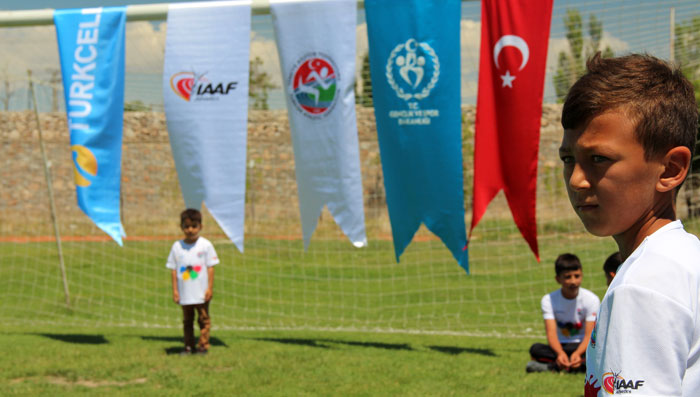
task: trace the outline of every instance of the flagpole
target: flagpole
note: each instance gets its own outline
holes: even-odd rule
[[[53,25],[53,19],[54,9],[48,9],[7,11],[0,11],[0,27],[40,26],[43,25]],[[150,4],[131,5],[127,6],[127,21],[143,21],[166,20],[169,3],[156,3]],[[252,0],[251,10],[253,15],[266,15],[270,13],[269,4],[269,0]],[[358,9],[364,9],[364,0],[358,0]]]
[[[29,88],[31,93],[39,138],[41,152],[44,168],[44,173],[47,184],[51,215],[57,247],[64,292],[66,307],[70,310],[70,298],[61,242],[57,219],[56,210],[50,173],[50,167],[47,160],[42,131],[40,123],[38,108],[32,77],[32,72],[28,69]]]

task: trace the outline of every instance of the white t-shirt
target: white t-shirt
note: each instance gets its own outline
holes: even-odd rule
[[[197,241],[192,244],[188,244],[181,240],[174,243],[167,260],[166,267],[177,271],[178,290],[180,298],[179,304],[183,305],[200,304],[205,302],[204,298],[208,285],[208,268],[220,263],[213,246],[210,241],[202,237],[198,237]]]
[[[700,240],[685,231],[680,221],[674,221],[647,237],[625,262],[621,265],[602,302],[598,319],[587,352],[587,370],[585,396],[605,396],[617,394],[668,396],[700,396],[700,326],[699,322],[700,260]]]
[[[568,299],[563,296],[560,288],[542,297],[541,305],[544,320],[552,319],[556,321],[557,327],[557,335],[560,343],[580,343],[583,339],[585,335],[585,322],[590,322],[595,321],[597,312],[600,305],[600,299],[592,292],[583,288],[579,288],[579,292],[576,298],[572,299]]]

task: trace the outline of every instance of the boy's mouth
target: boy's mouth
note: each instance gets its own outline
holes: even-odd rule
[[[577,210],[582,211],[589,211],[598,208],[598,205],[596,204],[581,203],[576,205]]]

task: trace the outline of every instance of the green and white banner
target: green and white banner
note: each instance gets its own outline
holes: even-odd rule
[[[168,13],[163,84],[165,113],[173,155],[185,204],[189,208],[200,208],[203,201],[218,224],[239,250],[243,252],[244,230],[249,54],[251,23],[251,1],[233,1],[170,4]]]
[[[271,0],[270,4],[283,76],[294,152],[304,244],[307,249],[324,204],[328,207],[336,222],[354,245],[359,247],[366,246],[362,187],[353,85],[354,81],[356,48],[355,36],[357,5],[355,0],[330,0],[308,1]]]

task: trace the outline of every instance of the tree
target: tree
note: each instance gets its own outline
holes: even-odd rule
[[[272,81],[270,75],[261,69],[264,62],[260,57],[256,56],[250,63],[249,86],[249,97],[252,101],[251,107],[254,109],[260,109],[265,110],[269,108],[268,103],[268,91],[272,89],[278,88]]]
[[[59,108],[59,89],[61,86],[62,79],[61,74],[59,69],[51,68],[46,71],[50,74],[50,78],[48,82],[50,84],[52,92],[51,107],[51,112],[57,112]]]
[[[362,106],[367,107],[373,107],[373,93],[370,72],[369,55],[367,51],[362,60],[361,74],[362,86],[362,93],[359,102]]]
[[[10,77],[7,68],[6,64],[2,69],[1,75],[2,83],[2,96],[1,100],[3,104],[3,108],[5,111],[9,110],[9,104],[12,96],[17,92],[14,88],[14,85]]]
[[[563,101],[569,89],[585,72],[585,64],[586,60],[600,50],[603,30],[602,22],[595,15],[591,14],[588,25],[589,41],[584,40],[583,33],[583,20],[580,13],[577,9],[568,9],[564,18],[564,23],[566,31],[566,38],[569,45],[569,52],[561,51],[558,56],[558,66],[553,81],[558,103]],[[602,57],[611,57],[614,55],[612,49],[607,45],[602,52]]]
[[[690,80],[694,87],[696,102],[700,105],[700,16],[697,16],[690,20],[684,23],[677,24],[675,28],[674,47],[674,56],[686,78]],[[693,217],[700,216],[700,205],[695,198],[693,193],[700,187],[700,144],[696,144],[695,153],[691,163],[691,173],[686,184],[689,191],[686,195],[686,199],[688,207],[688,216]],[[698,140],[700,140],[700,129],[698,132]]]
[[[148,112],[152,110],[150,106],[145,104],[140,100],[132,100],[134,101],[129,101],[125,102],[124,107],[124,111],[127,112]]]
[[[695,91],[696,101],[700,104],[700,16],[696,16],[692,20],[676,25],[674,41],[674,55],[676,60],[679,64],[683,73],[693,84]]]

